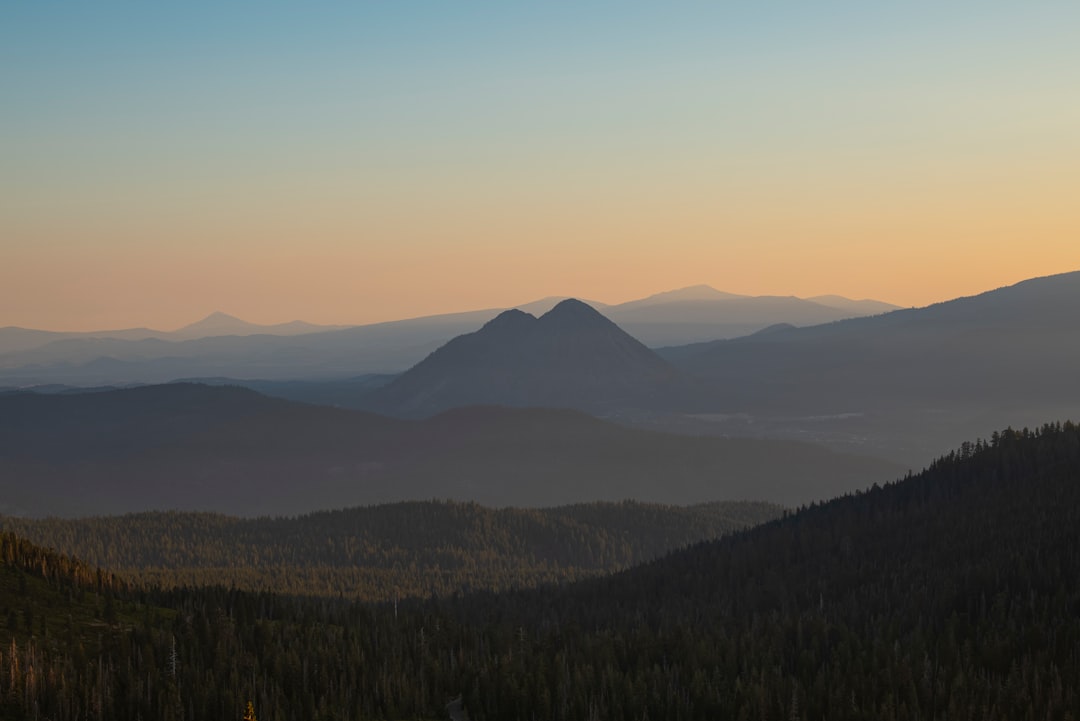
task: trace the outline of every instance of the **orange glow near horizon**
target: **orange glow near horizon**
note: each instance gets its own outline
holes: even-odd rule
[[[0,311],[0,324],[70,331],[145,326],[167,331],[219,310],[262,324],[301,319],[316,323],[356,324],[523,303],[550,295],[570,295],[613,304],[697,283],[744,295],[845,295],[916,307],[992,289],[1031,277],[1080,269],[1080,221],[1072,200],[1080,195],[1080,174],[1060,160],[1038,167],[1012,167],[1009,181],[983,167],[960,171],[953,165],[925,175],[910,167],[860,174],[858,163],[819,174],[808,170],[713,178],[692,167],[677,181],[637,177],[588,189],[584,181],[558,188],[557,179],[530,178],[527,187],[516,170],[501,170],[506,183],[435,191],[418,184],[415,196],[391,190],[308,188],[287,184],[249,189],[185,214],[186,199],[162,199],[120,215],[105,208],[71,208],[63,215],[10,212],[5,222],[8,241],[0,276],[5,301]]]
[[[211,34],[200,8],[39,14],[32,4],[13,10],[0,35],[13,60],[0,68],[7,99],[0,137],[0,325],[62,330],[95,330],[142,326],[172,330],[219,310],[258,323],[356,324],[519,304],[555,294],[616,303],[698,283],[745,295],[840,295],[920,306],[1080,267],[1080,105],[1071,68],[1080,67],[1080,17],[1074,8],[984,9],[976,16],[951,8],[899,9],[826,3],[810,12],[793,3],[779,18],[762,10],[704,6],[693,12],[628,6],[619,13],[551,8],[433,9],[418,17],[390,6],[309,13],[272,9],[255,28],[244,13],[221,9]],[[300,28],[311,45],[293,43]],[[463,34],[446,34],[447,19]]]

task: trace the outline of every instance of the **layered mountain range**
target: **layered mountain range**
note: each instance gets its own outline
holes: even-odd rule
[[[506,309],[486,309],[344,328],[296,322],[276,325],[256,325],[219,312],[177,331],[165,332],[142,328],[79,333],[65,333],[9,327],[0,329],[0,385],[19,386],[54,383],[88,385],[164,382],[184,378],[221,376],[251,380],[338,380],[371,373],[398,373],[411,366],[455,336],[472,332]],[[854,301],[834,295],[813,299],[743,296],[719,292],[706,286],[695,286],[613,306],[588,301],[645,344],[653,346],[736,337],[782,321],[800,326],[896,308],[878,301]],[[566,298],[551,297],[518,306],[520,311],[541,315]]]
[[[802,328],[775,328],[743,338],[657,350],[670,363],[723,395],[716,402],[721,414],[699,416],[681,430],[823,440],[837,447],[853,447],[919,464],[970,437],[982,435],[997,427],[1038,424],[1041,419],[1080,416],[1080,324],[1080,271],[1030,280],[988,292],[920,308]]]
[[[775,407],[786,411],[843,412],[868,403],[949,403],[982,397],[1010,403],[1044,403],[1075,396],[1080,387],[1080,377],[1070,371],[1080,357],[1080,272],[1030,280],[989,292],[925,307],[801,328],[778,328],[736,339],[660,349],[658,353],[685,372],[723,387],[733,402],[744,407]]]
[[[243,381],[215,378],[217,384],[244,383],[262,392],[295,400],[365,410],[403,418],[419,418],[467,405],[572,408],[632,425],[686,434],[799,440],[826,444],[835,449],[886,458],[915,469],[951,446],[996,427],[1080,415],[1080,315],[1080,272],[1029,280],[975,296],[932,305],[804,327],[779,322],[739,338],[650,350],[606,315],[698,303],[741,302],[711,289],[693,288],[640,302],[596,309],[581,301],[548,299],[535,306],[538,316],[519,310],[506,311],[439,346],[401,375],[359,375],[330,381],[314,379]],[[318,357],[320,363],[362,366],[344,339],[352,330],[296,336],[295,342],[316,337],[341,341],[330,354],[311,346],[286,347],[279,336],[219,337],[189,343],[223,344],[252,343],[247,352],[222,350],[258,378],[281,357]],[[95,361],[104,365],[126,364],[134,369],[181,361],[174,358],[140,361]],[[410,334],[401,324],[388,324],[386,333]]]

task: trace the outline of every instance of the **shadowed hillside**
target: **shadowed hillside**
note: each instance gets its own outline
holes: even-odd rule
[[[569,589],[457,605],[463,624],[483,624],[498,607],[506,631],[520,623],[535,631],[535,642],[517,667],[486,671],[465,704],[476,718],[494,718],[522,705],[556,713],[559,698],[573,699],[566,717],[639,718],[956,718],[974,715],[984,719],[1070,718],[1080,699],[1072,680],[1080,670],[1080,575],[1080,549],[1075,532],[1080,506],[1080,427],[1067,423],[993,434],[989,442],[967,443],[915,477],[819,505],[735,536],[702,545],[608,579],[586,581]],[[511,680],[519,669],[544,668],[559,662],[567,664],[547,699],[539,687],[518,687]]]
[[[775,408],[829,413],[882,404],[943,406],[968,402],[1037,404],[1080,395],[1080,376],[1070,371],[1080,360],[1080,272],[1030,280],[983,294],[919,308],[803,328],[791,328],[725,341],[662,349],[661,354],[679,368],[720,385],[730,405],[737,408]]]
[[[477,501],[486,505],[549,506],[591,501],[628,499],[681,504],[718,500],[768,500],[788,505],[893,478],[904,469],[875,459],[834,453],[808,444],[686,437],[628,429],[575,412],[539,409],[461,408],[424,421],[400,421],[370,414],[275,400],[241,388],[174,384],[85,394],[10,394],[0,396],[0,501],[8,514],[92,515],[159,509],[208,510],[244,515],[287,514],[400,500],[440,498]]]
[[[710,421],[680,426],[681,431],[807,439],[920,465],[963,440],[1009,424],[1036,424],[1046,417],[1076,417],[1080,408],[1080,326],[1080,272],[1034,279],[979,295],[919,308],[803,328],[780,328],[733,340],[662,349],[657,352],[685,373],[701,379],[715,390]],[[671,429],[688,419],[669,419]]]

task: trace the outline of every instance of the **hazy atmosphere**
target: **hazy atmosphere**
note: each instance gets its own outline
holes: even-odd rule
[[[7,3],[0,11],[0,250],[0,324],[71,331],[146,326],[170,331],[219,309],[255,322],[359,323],[521,303],[548,295],[574,295],[614,303],[700,282],[734,293],[811,296],[830,293],[918,306],[1080,266],[1080,164],[1080,8],[1074,3],[814,3],[653,5],[644,3],[515,4],[481,3],[278,4],[193,2],[174,5]]]
[[[714,721],[718,719],[1077,721],[1080,686],[1080,2],[855,3],[0,2],[0,719],[71,721]]]

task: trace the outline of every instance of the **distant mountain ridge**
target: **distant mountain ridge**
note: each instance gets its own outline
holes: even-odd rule
[[[854,300],[838,295],[821,295],[807,298],[804,300],[841,310],[848,310],[859,316],[870,315],[885,313],[900,309],[900,307],[893,304],[871,299]]]
[[[234,316],[219,311],[211,314],[199,321],[190,324],[172,332],[171,336],[182,339],[193,339],[220,336],[245,336],[259,334],[290,336],[319,332],[324,332],[342,329],[347,326],[319,325],[299,320],[283,323],[265,325],[248,322]]]
[[[59,341],[104,340],[135,342],[149,340],[178,341],[234,335],[241,336],[260,334],[290,336],[339,330],[350,326],[332,325],[318,325],[299,320],[283,323],[265,325],[252,323],[222,312],[216,311],[197,321],[172,331],[163,331],[144,327],[87,331],[54,331],[31,329],[12,326],[0,327],[0,358],[5,354],[27,352]]]
[[[889,458],[913,468],[963,440],[1009,423],[1036,423],[1040,418],[1080,416],[1080,313],[1080,272],[1035,279],[974,296],[928,306],[801,327],[775,323],[738,338],[663,348],[653,354],[667,361],[669,369],[657,376],[655,360],[623,368],[631,356],[643,360],[640,343],[623,343],[628,355],[600,342],[567,352],[551,348],[515,354],[510,349],[528,348],[534,340],[490,343],[488,360],[474,371],[439,376],[428,364],[394,380],[396,372],[365,376],[356,369],[400,357],[400,349],[419,338],[432,339],[459,327],[469,340],[442,343],[450,348],[481,348],[477,336],[491,340],[536,332],[529,315],[512,313],[479,334],[484,313],[473,313],[287,338],[265,335],[214,338],[180,343],[97,341],[82,365],[71,363],[51,368],[100,385],[110,376],[144,382],[155,377],[269,378],[249,385],[298,400],[418,417],[467,403],[574,407],[638,426],[692,434],[807,440],[839,449]],[[641,313],[677,308],[684,320],[697,310],[691,297],[711,294],[711,289],[691,288],[642,307]],[[0,386],[17,387],[30,382],[52,382],[47,363],[0,371]],[[304,382],[275,382],[276,373],[303,368]],[[418,363],[441,346],[425,343],[410,348]],[[594,371],[603,364],[589,363],[608,353],[610,366],[627,372]],[[134,356],[128,361],[110,352],[122,347]],[[793,299],[775,298],[765,300],[783,307]],[[477,363],[462,356],[457,365],[470,368]],[[742,298],[721,298],[715,303],[742,303]],[[453,357],[435,364],[448,372]],[[619,306],[607,306],[602,315],[613,315]],[[86,347],[90,340],[62,341]]]
[[[745,295],[730,293],[718,290],[708,285],[700,284],[654,294],[641,299],[625,302],[611,307],[625,310],[680,302],[695,301],[709,301],[726,300],[751,297]]]
[[[1019,400],[1053,400],[1080,388],[1080,379],[1070,372],[1080,361],[1080,271],[1030,280],[988,292],[919,308],[801,328],[788,328],[730,340],[661,349],[659,353],[681,369],[696,376],[721,381],[740,402],[755,403],[754,398],[798,408],[834,411],[851,406],[850,393],[865,399],[904,397],[932,401],[969,397],[980,391]]]
[[[179,378],[222,376],[247,379],[280,380],[339,379],[369,373],[397,373],[415,364],[452,338],[475,330],[506,309],[487,309],[348,327],[318,326],[300,321],[273,325],[258,325],[218,312],[174,332],[138,329],[69,333],[0,327],[0,385],[27,385],[57,383],[85,385],[168,382]],[[880,310],[880,306],[851,307],[853,301],[822,303],[790,298],[751,297],[721,292],[706,286],[693,286],[615,305],[589,302],[634,337],[651,347],[735,337],[781,322],[802,326]],[[549,297],[516,307],[540,316],[565,297]]]
[[[839,439],[846,447],[891,448],[891,457],[923,462],[966,439],[1008,424],[1033,424],[1046,417],[1080,417],[1080,299],[1080,271],[1027,280],[1014,285],[924,307],[800,328],[784,328],[735,339],[659,349],[657,353],[685,372],[716,389],[716,420],[689,430],[724,434]]]

